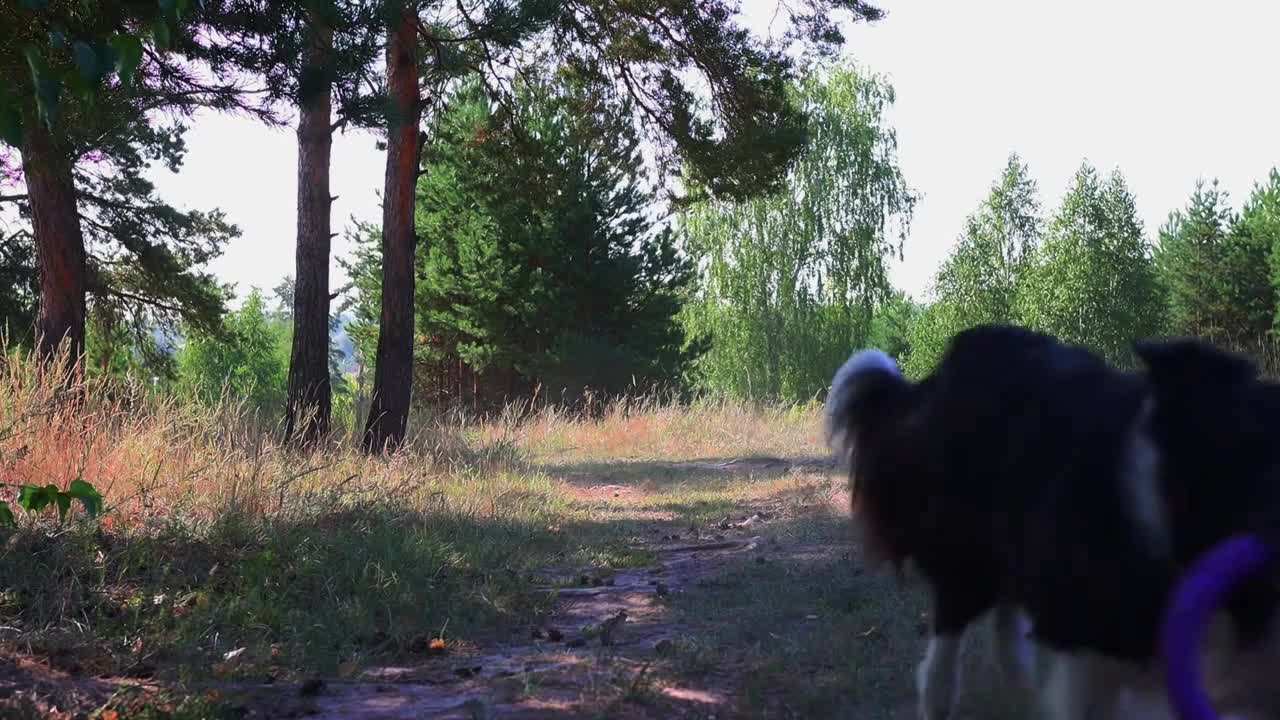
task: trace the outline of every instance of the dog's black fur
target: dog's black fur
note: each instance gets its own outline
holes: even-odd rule
[[[1156,407],[1153,423],[1154,437],[1163,454],[1161,480],[1170,519],[1174,560],[1184,568],[1213,544],[1237,533],[1252,532],[1263,536],[1280,552],[1280,384],[1260,378],[1253,362],[1192,338],[1167,341],[1138,343],[1134,349],[1144,366]],[[1275,563],[1271,567],[1234,588],[1225,603],[1246,648],[1254,640],[1268,637],[1280,596]]]
[[[934,590],[934,632],[954,635],[1000,603],[1021,606],[1031,618],[1037,640],[1062,650],[1090,648],[1114,657],[1146,662],[1153,656],[1155,629],[1175,569],[1133,516],[1127,480],[1129,448],[1142,430],[1146,390],[1141,378],[1115,370],[1092,354],[1036,332],[1013,327],[983,326],[957,334],[934,373],[916,385],[889,370],[863,370],[837,391],[847,395],[831,407],[842,407],[843,416],[829,419],[849,435],[855,513],[868,525],[873,546],[896,565],[911,560]]]
[[[1063,653],[1088,651],[1150,669],[1157,654],[1163,609],[1179,576],[1200,553],[1237,531],[1272,532],[1280,505],[1280,386],[1261,381],[1250,362],[1195,341],[1147,342],[1135,348],[1146,374],[1117,371],[1091,352],[1026,329],[988,324],[956,334],[933,374],[913,384],[889,367],[868,366],[838,378],[828,402],[828,429],[849,464],[855,516],[864,526],[870,550],[900,567],[909,560],[928,581],[934,596],[934,634],[957,636],[990,609],[1015,606],[1024,610],[1038,643]],[[1270,573],[1232,592],[1227,606],[1243,638],[1263,638],[1280,599]]]

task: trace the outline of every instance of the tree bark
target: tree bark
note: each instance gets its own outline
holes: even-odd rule
[[[289,371],[285,436],[301,445],[313,445],[329,433],[331,412],[331,388],[328,359],[330,346],[330,292],[331,208],[330,181],[332,130],[332,84],[323,68],[331,61],[333,30],[313,19],[314,38],[305,64],[320,78],[313,87],[305,87],[299,101],[297,196],[296,279],[293,305],[294,327]]]
[[[415,190],[420,148],[418,140],[421,105],[418,87],[419,74],[416,41],[417,18],[409,3],[398,14],[388,29],[387,63],[388,85],[392,107],[388,114],[387,160],[383,204],[382,246],[383,266],[380,322],[372,400],[363,440],[364,449],[371,453],[397,448],[403,441],[406,430],[412,383],[412,364],[415,227]]]
[[[64,148],[59,147],[54,138],[32,112],[27,118],[22,155],[24,176],[30,203],[39,277],[39,303],[36,326],[38,356],[44,363],[59,357],[59,352],[67,352],[66,359],[74,363],[63,382],[73,384],[82,366],[85,338],[86,281],[85,246],[77,207],[72,158]]]

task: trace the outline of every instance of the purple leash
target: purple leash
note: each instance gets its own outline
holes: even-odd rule
[[[1223,596],[1237,583],[1263,566],[1272,554],[1269,547],[1256,535],[1239,535],[1222,542],[1200,557],[1179,584],[1165,618],[1163,633],[1166,678],[1171,701],[1177,717],[1183,720],[1218,720],[1219,716],[1212,706],[1201,682],[1199,651],[1210,615],[1221,603]]]

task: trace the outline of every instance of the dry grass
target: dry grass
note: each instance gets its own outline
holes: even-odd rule
[[[730,457],[763,456],[787,457],[820,455],[826,452],[820,435],[819,408],[815,405],[764,408],[741,402],[708,400],[684,406],[645,399],[627,398],[609,405],[600,416],[587,418],[552,407],[517,422],[508,421],[498,425],[524,450],[540,458],[563,462],[659,460],[672,461]]]
[[[314,671],[331,672],[414,652],[429,635],[476,641],[520,626],[541,611],[547,599],[529,592],[534,572],[549,566],[620,566],[646,560],[635,540],[655,526],[708,521],[751,498],[778,492],[787,482],[776,477],[757,483],[705,473],[685,473],[639,500],[609,502],[564,491],[582,475],[566,468],[647,458],[686,459],[811,453],[818,449],[814,409],[759,410],[723,403],[685,408],[644,401],[620,402],[592,421],[555,410],[523,415],[515,408],[494,422],[474,423],[459,415],[424,423],[404,449],[387,458],[367,458],[346,438],[336,438],[319,452],[303,455],[282,446],[270,424],[231,400],[209,409],[154,395],[145,386],[92,382],[78,389],[73,403],[22,357],[10,355],[0,380],[0,499],[12,500],[17,485],[90,481],[105,495],[108,511],[99,521],[23,516],[1,549],[0,645],[51,658],[72,670],[147,675],[287,675]],[[221,658],[245,647],[233,665]]]

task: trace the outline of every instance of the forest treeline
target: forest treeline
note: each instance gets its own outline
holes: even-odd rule
[[[209,404],[229,395],[281,417],[286,436],[304,445],[326,437],[332,428],[353,429],[369,451],[395,447],[404,437],[412,407],[494,409],[517,400],[581,405],[628,394],[715,395],[788,403],[818,398],[850,349],[872,344],[889,349],[913,375],[928,371],[951,334],[976,323],[1002,320],[1048,330],[1126,365],[1133,338],[1192,333],[1270,359],[1280,283],[1280,174],[1273,170],[1238,207],[1214,183],[1187,178],[1191,197],[1155,232],[1144,228],[1123,175],[1081,164],[1058,208],[1044,209],[1033,174],[1015,154],[962,227],[926,298],[910,298],[890,284],[887,266],[911,247],[910,223],[919,195],[899,168],[897,136],[886,118],[895,90],[875,72],[838,59],[844,21],[875,21],[881,12],[857,0],[818,0],[780,5],[789,31],[767,40],[742,30],[740,6],[727,0],[410,2],[406,0],[219,0],[122,3],[23,0],[0,9],[0,307],[11,349],[83,357],[80,373],[140,377],[158,391]],[[292,125],[298,146],[295,273],[269,294],[253,289],[230,311],[233,292],[206,269],[241,230],[217,208],[179,209],[166,202],[147,175],[156,164],[181,172],[187,124],[207,111],[242,113],[270,126]],[[387,152],[382,219],[347,226],[357,251],[340,261],[350,284],[332,282],[330,152],[334,132],[374,131]]]

